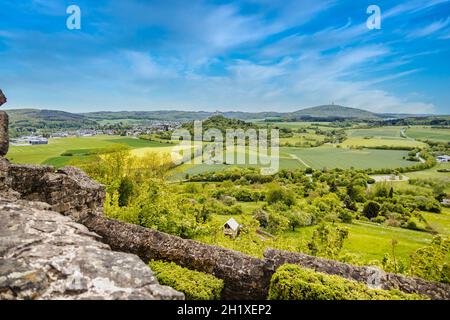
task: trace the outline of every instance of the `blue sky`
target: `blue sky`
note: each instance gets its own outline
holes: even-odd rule
[[[49,0],[0,0],[0,86],[8,96],[8,108],[41,108],[65,110],[69,112],[172,109],[187,110],[290,111],[331,102],[378,112],[436,113],[450,114],[450,0],[369,1],[297,0],[197,1],[87,0],[55,1]],[[81,30],[67,30],[66,25],[66,8],[73,3],[81,8]],[[381,8],[381,30],[370,30],[366,27],[367,7],[373,3]]]

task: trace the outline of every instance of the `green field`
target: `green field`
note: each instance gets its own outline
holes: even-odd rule
[[[89,151],[106,148],[116,144],[123,144],[128,146],[133,149],[142,148],[160,147],[173,145],[125,137],[101,135],[92,137],[73,137],[66,138],[50,139],[48,145],[24,146],[11,146],[6,157],[13,163],[24,164],[49,164],[58,167],[64,166],[72,160],[80,159],[86,156]],[[62,154],[70,151],[74,156],[62,156]]]
[[[344,141],[341,146],[345,148],[360,147],[364,147],[371,148],[387,146],[390,147],[408,147],[406,148],[426,147],[426,144],[422,142],[410,139],[398,138],[399,139],[393,138],[371,138],[351,137]]]
[[[304,164],[316,169],[327,168],[352,168],[361,169],[372,168],[376,169],[381,168],[394,168],[410,166],[411,162],[404,160],[403,157],[407,156],[407,152],[395,150],[377,150],[373,149],[353,150],[325,145],[320,147],[303,149],[301,148],[281,148],[280,155],[290,155],[298,159],[299,166],[304,166]]]
[[[443,169],[449,169],[450,171],[450,163],[438,163],[435,167],[426,170],[414,172],[406,173],[405,175],[410,178],[422,179],[439,180],[447,184],[446,192],[450,192],[450,173],[448,172],[438,172],[438,170]]]
[[[428,127],[424,127],[414,126],[415,127],[408,128],[406,131],[406,135],[411,138],[418,139],[435,141],[440,142],[450,142],[450,129],[444,129]]]
[[[311,127],[318,128],[325,131],[326,130],[333,130],[337,128],[330,126],[331,122],[307,122],[309,121],[302,122],[296,121],[298,122],[274,122],[258,121],[254,121],[255,124],[261,126],[266,127],[264,126],[270,125],[274,127],[283,128],[288,128],[294,130],[302,128],[306,128]]]
[[[315,148],[303,148],[281,147],[280,150],[279,169],[303,169],[310,167],[317,169],[328,168],[338,168],[347,169],[352,167],[356,169],[363,169],[372,168],[376,169],[406,167],[414,164],[402,158],[408,155],[406,151],[365,149],[361,150],[353,150],[342,148],[337,148],[329,145],[325,145]],[[203,164],[185,164],[175,169],[172,175],[173,179],[177,178],[182,179],[186,174],[193,175],[208,172],[221,171],[233,167],[250,167],[253,165],[231,165],[221,164],[211,165]]]
[[[361,138],[365,137],[380,138],[401,138],[400,132],[401,132],[402,127],[379,127],[381,128],[359,129],[352,129],[347,131],[347,133],[350,138],[354,138],[358,137]]]

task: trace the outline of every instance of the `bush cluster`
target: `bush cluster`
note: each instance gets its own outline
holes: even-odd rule
[[[169,286],[181,292],[183,292],[188,300],[215,300],[220,299],[222,288],[223,290],[223,280],[217,278],[211,275],[200,272],[187,269],[179,266],[172,262],[151,261],[149,265],[155,274],[160,284]]]
[[[371,289],[361,283],[343,278],[335,275],[329,275],[316,272],[310,269],[303,268],[297,265],[287,264],[280,267],[272,277],[269,290],[269,299],[272,300],[426,300],[426,297],[415,294],[407,294],[397,290],[385,290]]]

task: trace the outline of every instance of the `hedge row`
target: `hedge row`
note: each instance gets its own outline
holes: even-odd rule
[[[269,299],[272,300],[425,300],[429,298],[415,294],[407,294],[397,290],[385,290],[371,289],[361,283],[343,278],[335,275],[329,275],[316,272],[310,269],[303,268],[297,265],[287,264],[280,267],[272,277],[269,290]]]
[[[158,280],[160,284],[169,286],[185,294],[187,300],[211,300],[220,299],[222,288],[223,290],[223,280],[217,278],[211,275],[196,271],[193,271],[179,266],[172,262],[170,263],[158,261],[151,261],[149,265]]]

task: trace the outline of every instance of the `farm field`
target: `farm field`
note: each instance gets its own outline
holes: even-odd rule
[[[342,143],[340,145],[345,148],[360,147],[365,147],[370,148],[387,146],[390,147],[405,147],[409,148],[424,147],[427,145],[422,142],[410,139],[400,138],[392,138],[388,137],[384,138],[371,138],[351,137],[346,140]]]
[[[403,157],[407,156],[407,151],[391,150],[377,150],[373,149],[353,150],[342,148],[338,148],[328,145],[324,145],[316,148],[304,148],[280,147],[280,169],[303,169],[310,167],[317,169],[328,168],[338,168],[347,169],[352,167],[358,169],[375,168],[373,169],[384,168],[393,168],[404,167],[412,165],[411,161],[404,160]],[[183,178],[186,174],[193,175],[206,172],[220,171],[234,166],[241,167],[250,167],[253,165],[233,165],[219,164],[215,165],[201,164],[185,164],[175,169],[172,177]]]
[[[359,137],[362,138],[366,137],[379,138],[401,138],[401,134],[400,134],[402,127],[385,127],[365,129],[351,129],[347,131],[348,136],[351,138],[355,138]]]
[[[371,149],[355,150],[351,150],[343,148],[337,148],[329,145],[325,145],[320,147],[303,149],[301,148],[280,148],[280,154],[285,155],[290,155],[298,159],[300,165],[307,165],[317,169],[325,168],[342,168],[344,169],[352,167],[358,169],[375,168],[393,168],[410,166],[411,162],[404,160],[403,157],[407,156],[407,151],[389,150],[377,150]]]
[[[86,156],[89,151],[106,148],[116,144],[123,144],[128,146],[133,149],[146,148],[159,148],[165,145],[161,143],[137,139],[118,136],[113,136],[101,135],[103,136],[85,137],[74,137],[54,139],[50,139],[48,145],[26,146],[11,146],[9,151],[7,157],[12,163],[25,164],[47,164],[59,167],[64,166],[72,160],[79,160]],[[73,156],[63,156],[62,153],[69,153]],[[168,147],[173,145],[166,144]]]
[[[257,125],[263,126],[270,125],[274,127],[283,128],[287,128],[295,130],[296,129],[311,127],[316,127],[322,130],[332,130],[337,128],[330,126],[331,122],[273,122],[257,121],[253,122]]]
[[[442,129],[429,127],[425,127],[413,126],[415,127],[408,128],[406,131],[406,135],[411,138],[418,139],[428,140],[440,142],[449,142],[450,140],[450,129]]]
[[[285,138],[279,138],[280,146],[287,146],[287,144],[290,146],[294,146],[297,144],[304,144],[304,143],[308,144],[313,145],[317,142],[322,142],[325,138],[325,136],[321,135],[317,135],[313,133],[300,133],[302,134],[295,133],[293,137]]]
[[[450,173],[448,172],[438,172],[438,170],[443,169],[449,169],[450,171],[450,163],[438,163],[435,167],[426,170],[414,172],[410,172],[405,174],[408,178],[426,179],[435,180],[440,180],[445,183],[447,184],[446,192],[450,192]]]

